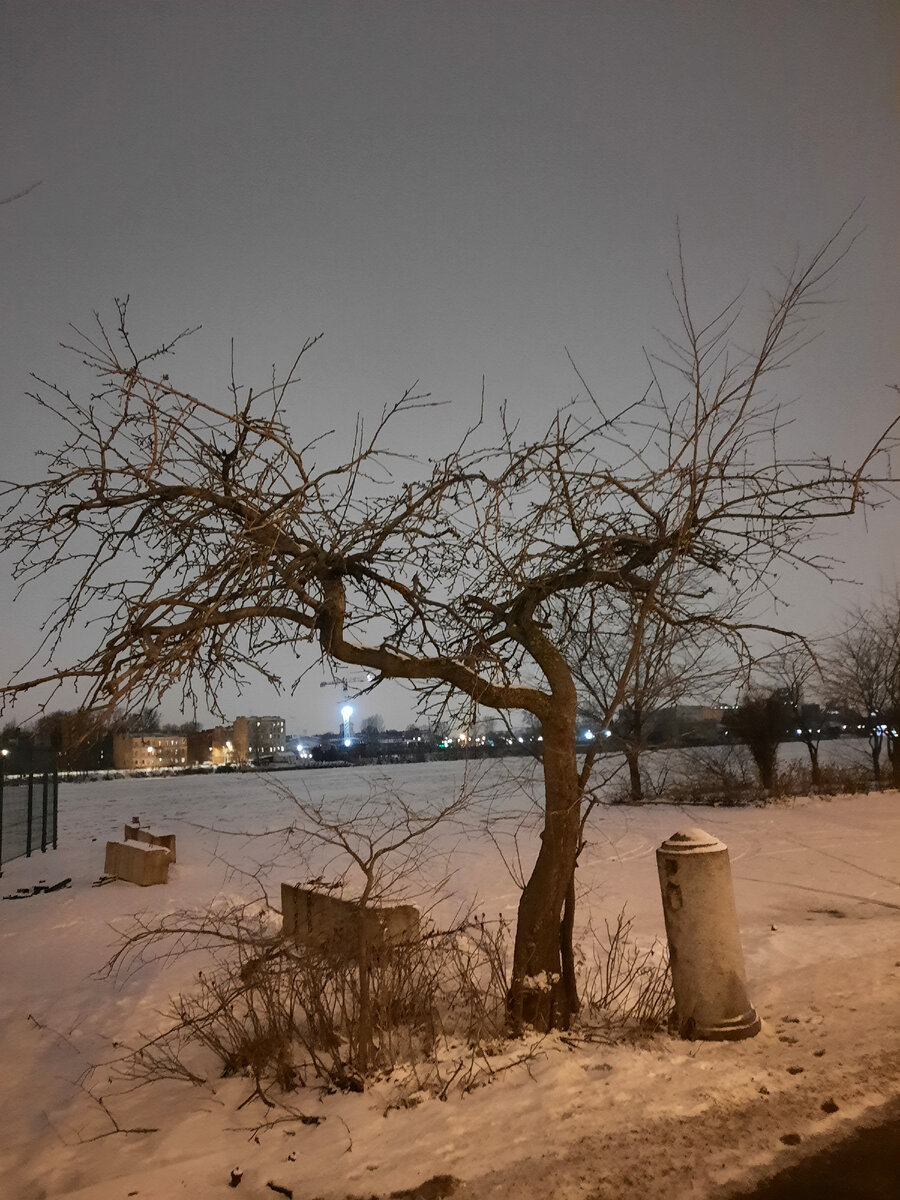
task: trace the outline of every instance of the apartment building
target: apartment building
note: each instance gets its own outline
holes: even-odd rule
[[[285,748],[285,723],[283,718],[276,716],[238,716],[234,722],[232,739],[236,761],[252,761],[257,758],[283,752]]]
[[[174,767],[183,767],[188,760],[187,736],[174,734],[115,734],[113,738],[113,764],[115,769],[126,770],[156,769]]]

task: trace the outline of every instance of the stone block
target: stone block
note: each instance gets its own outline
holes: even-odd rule
[[[143,886],[167,883],[170,854],[164,846],[157,846],[138,840],[128,840],[120,842],[112,841],[106,843],[105,875]]]
[[[360,911],[356,902],[344,900],[295,885],[281,884],[283,935],[303,944],[322,950],[335,949],[353,958],[358,948]],[[408,944],[419,939],[419,911],[412,904],[387,907],[373,907],[365,911],[366,927],[369,945],[376,953],[387,946]]]
[[[150,828],[131,823],[124,826],[124,841],[137,841],[164,848],[169,851],[171,864],[176,862],[176,838],[174,834],[166,834],[153,832]]]

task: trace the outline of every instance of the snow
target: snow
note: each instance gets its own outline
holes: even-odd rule
[[[593,817],[579,871],[580,919],[601,926],[626,904],[642,945],[664,935],[654,851],[661,842],[686,825],[701,827],[729,846],[750,994],[764,1023],[759,1037],[739,1043],[686,1043],[661,1035],[592,1041],[557,1034],[512,1044],[488,1085],[442,1101],[420,1092],[397,1109],[395,1085],[378,1081],[362,1096],[300,1089],[288,1103],[320,1124],[281,1121],[257,1102],[238,1108],[250,1090],[246,1079],[215,1080],[205,1089],[167,1080],[127,1091],[111,1072],[86,1070],[115,1059],[123,1044],[159,1029],[167,996],[189,986],[202,960],[195,955],[157,963],[118,981],[98,975],[132,914],[161,915],[226,899],[244,900],[305,877],[279,832],[292,820],[291,799],[251,774],[65,783],[60,790],[59,850],[4,864],[0,896],[72,877],[64,890],[0,902],[0,1112],[0,1191],[21,1200],[68,1196],[89,1200],[223,1197],[235,1164],[243,1171],[239,1196],[270,1197],[269,1180],[303,1197],[385,1196],[438,1175],[455,1176],[470,1197],[713,1197],[772,1172],[867,1118],[900,1090],[900,796],[895,792],[828,799],[807,798],[755,808],[601,807]],[[519,889],[503,863],[530,865],[537,846],[532,782],[497,763],[467,776],[476,798],[471,813],[441,834],[426,884],[453,872],[435,913],[452,916],[463,900],[477,899],[478,911],[514,918]],[[277,778],[331,804],[387,787],[409,802],[430,798],[445,802],[464,777],[462,763],[281,774]],[[156,830],[177,835],[178,857],[165,886],[139,888],[119,882],[98,886],[106,840],[119,838],[134,814]],[[488,807],[498,820],[492,840],[479,827]]]

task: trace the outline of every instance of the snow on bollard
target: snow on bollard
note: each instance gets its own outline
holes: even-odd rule
[[[761,1023],[748,998],[727,847],[716,838],[697,827],[673,833],[656,851],[675,999],[673,1023],[683,1039],[714,1040],[740,1040],[757,1035]]]

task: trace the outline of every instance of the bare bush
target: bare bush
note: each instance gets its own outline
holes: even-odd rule
[[[711,748],[706,751],[694,750],[682,757],[682,768],[677,777],[667,784],[662,800],[672,804],[731,807],[763,803],[793,796],[855,794],[878,790],[892,785],[877,779],[865,762],[841,764],[818,764],[816,782],[811,764],[799,762],[786,764],[779,772],[775,785],[769,790],[763,790],[745,748],[741,746],[725,748]]]
[[[513,940],[508,922],[470,914],[449,930],[429,929],[413,943],[385,946],[373,960],[369,980],[369,1012],[362,1020],[358,964],[353,953],[335,947],[327,951],[295,944],[268,932],[266,913],[237,908],[206,916],[196,929],[202,938],[215,926],[228,950],[216,956],[213,966],[198,972],[195,987],[171,1000],[168,1027],[128,1053],[119,1063],[119,1075],[136,1084],[167,1078],[202,1086],[215,1077],[246,1077],[253,1086],[242,1104],[258,1098],[268,1107],[287,1106],[286,1096],[309,1085],[361,1092],[371,1079],[390,1079],[395,1095],[390,1107],[406,1107],[428,1095],[445,1099],[451,1090],[465,1093],[534,1056],[536,1045],[526,1039],[524,1046],[507,1036],[506,1003]],[[671,1003],[667,955],[658,941],[645,949],[634,941],[632,920],[623,909],[599,936],[590,929],[578,948],[578,967],[585,1003],[578,1029],[589,1038],[622,1030],[653,1031],[664,1025]],[[359,1055],[364,1033],[369,1038],[363,1067]],[[183,951],[188,922],[182,917],[179,925]]]
[[[253,1080],[251,1095],[271,1105],[270,1091],[290,1092],[312,1080],[342,1089],[362,1090],[367,1076],[392,1071],[403,1063],[429,1067],[423,1074],[437,1086],[445,1086],[440,1064],[454,1040],[483,1052],[504,1039],[509,925],[468,918],[449,931],[430,930],[411,943],[386,945],[370,957],[366,1012],[361,1001],[359,964],[352,947],[312,948],[269,934],[264,914],[249,915],[243,907],[208,915],[196,925],[199,937],[215,926],[228,950],[219,955],[212,968],[199,971],[194,989],[172,999],[169,1027],[137,1048],[124,1063],[125,1074],[136,1079],[178,1078],[197,1084],[205,1083],[213,1070],[225,1077],[241,1075]],[[186,935],[187,921],[181,920],[181,936]]]
[[[843,795],[856,795],[885,789],[894,785],[875,777],[871,769],[865,762],[847,764],[835,764],[819,766],[816,780],[809,765],[798,763],[790,764],[779,774],[778,795],[785,796],[818,795],[822,796]]]
[[[744,747],[733,746],[728,748],[712,747],[706,750],[695,749],[681,756],[681,770],[667,787],[665,797],[668,803],[687,805],[737,806],[757,803],[765,797]]]
[[[632,918],[623,906],[612,923],[606,919],[602,935],[589,927],[580,948],[582,988],[585,1003],[581,1019],[582,1029],[589,1029],[598,1023],[605,1029],[629,1026],[645,1031],[654,1031],[664,1026],[674,1005],[667,948],[657,939],[648,947],[642,947],[634,939]]]

